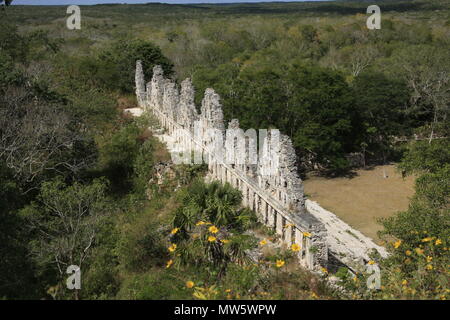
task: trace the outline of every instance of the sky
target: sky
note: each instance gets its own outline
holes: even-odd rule
[[[172,3],[220,3],[243,2],[269,2],[274,0],[155,0],[91,0],[13,0],[13,4],[22,5],[90,5],[94,4],[115,3],[127,3],[132,4],[153,2]],[[285,2],[289,1],[291,2],[296,0],[276,0]],[[311,1],[321,1],[319,0],[308,0]],[[306,1],[304,0],[297,0],[298,1]]]

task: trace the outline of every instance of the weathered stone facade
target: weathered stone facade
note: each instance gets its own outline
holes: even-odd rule
[[[256,132],[248,131],[244,132],[240,129],[238,120],[234,119],[227,126],[229,130],[225,131],[224,119],[219,95],[212,89],[206,88],[199,115],[194,103],[194,89],[189,79],[182,81],[180,91],[174,81],[164,78],[162,69],[158,65],[154,68],[152,81],[145,85],[142,64],[138,60],[136,68],[136,93],[139,107],[155,116],[166,131],[168,148],[191,156],[191,151],[195,150],[207,160],[209,170],[208,179],[229,183],[243,193],[243,205],[255,211],[260,221],[275,230],[281,241],[289,247],[295,243],[299,244],[301,249],[298,253],[300,263],[310,269],[318,269],[328,266],[328,254],[337,251],[330,247],[328,232],[333,232],[333,225],[324,223],[323,215],[320,219],[306,209],[303,184],[297,173],[296,164],[296,156],[290,138],[276,130],[268,131],[266,135],[258,138],[261,145],[257,146]],[[351,261],[368,258],[363,253],[365,248],[379,247],[372,243],[365,243],[357,248],[357,256],[352,256],[352,249],[348,250]],[[220,148],[211,149],[211,128],[216,133],[214,143],[220,143]],[[216,156],[217,150],[236,150],[221,157]],[[273,168],[276,161],[277,174],[267,174],[267,171]],[[245,163],[233,161],[239,156],[245,158]],[[252,158],[258,149],[259,156]]]

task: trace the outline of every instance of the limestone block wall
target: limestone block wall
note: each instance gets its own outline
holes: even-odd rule
[[[329,245],[329,231],[334,229],[306,209],[302,182],[297,173],[296,166],[296,156],[290,138],[276,131],[268,131],[266,135],[259,139],[259,147],[255,138],[256,132],[244,132],[239,129],[239,121],[235,118],[226,125],[229,130],[225,130],[224,119],[219,95],[212,89],[206,89],[199,114],[194,103],[194,88],[189,78],[183,81],[180,89],[172,79],[166,79],[160,66],[154,67],[152,80],[146,85],[141,62],[137,60],[136,71],[136,94],[139,107],[155,116],[166,131],[168,148],[191,156],[191,151],[195,150],[208,162],[208,179],[230,184],[241,191],[243,196],[242,205],[255,211],[260,221],[277,232],[282,242],[289,247],[295,243],[299,244],[301,249],[298,253],[299,262],[310,270],[328,266]],[[212,128],[216,133],[215,144],[220,144],[219,148],[211,149],[211,137],[208,133]],[[217,150],[225,150],[231,145],[236,152],[228,152],[223,159],[217,156]],[[234,162],[233,157],[244,156],[247,162],[243,163]],[[277,174],[267,174],[272,167],[276,161]],[[255,150],[258,150],[258,158],[251,158]],[[363,246],[356,254],[365,250]],[[353,251],[349,249],[351,257]]]

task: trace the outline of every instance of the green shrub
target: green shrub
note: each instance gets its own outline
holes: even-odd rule
[[[151,266],[160,266],[164,265],[167,259],[167,249],[163,235],[158,223],[151,218],[148,217],[144,216],[123,226],[120,238],[117,245],[117,251],[121,268],[130,272],[136,272],[148,270]]]
[[[153,269],[146,274],[133,276],[128,279],[127,278],[117,296],[118,299],[139,299],[144,300],[191,299],[192,295],[191,290],[187,290],[184,283],[179,279],[173,273],[158,269]]]
[[[104,170],[104,174],[108,177],[112,184],[111,187],[115,193],[123,193],[131,189],[131,182],[133,171],[134,162],[138,156],[141,145],[141,143],[138,138],[141,131],[135,124],[131,123],[131,124],[126,125],[113,134],[107,143],[100,151],[100,162]]]
[[[146,190],[149,186],[149,181],[151,177],[153,172],[154,160],[155,142],[152,138],[144,142],[139,149],[138,153],[134,160],[133,167],[133,175],[134,173],[133,182],[133,188],[136,193],[140,195],[144,195]]]

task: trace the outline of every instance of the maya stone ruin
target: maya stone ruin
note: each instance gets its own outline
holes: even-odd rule
[[[376,250],[382,257],[387,255],[386,250],[358,231],[353,229],[334,214],[322,208],[315,202],[305,199],[302,181],[297,172],[296,155],[289,136],[280,134],[273,140],[275,133],[269,132],[262,140],[259,147],[253,136],[245,134],[239,127],[239,122],[236,118],[225,124],[219,95],[211,88],[205,90],[199,114],[194,103],[194,87],[189,79],[183,80],[179,86],[174,80],[165,78],[161,66],[153,67],[153,76],[150,82],[145,83],[142,62],[137,60],[136,69],[136,95],[140,110],[136,114],[151,113],[165,130],[165,141],[170,152],[191,157],[193,150],[208,162],[208,181],[218,180],[223,183],[227,182],[241,191],[243,196],[242,205],[254,210],[260,222],[273,229],[279,236],[281,242],[289,247],[295,243],[300,245],[298,256],[301,265],[312,270],[319,270],[344,265],[353,270],[369,261],[369,251]],[[233,153],[227,152],[219,157],[214,154],[219,150],[234,150],[238,150]],[[230,159],[238,156],[250,161],[244,163]],[[270,160],[275,158],[277,163],[277,172],[273,175],[273,164]],[[211,130],[221,137],[211,142]],[[237,144],[235,137],[240,137],[245,143]],[[257,158],[251,158],[255,154],[259,154]],[[272,141],[278,142],[275,147]]]

